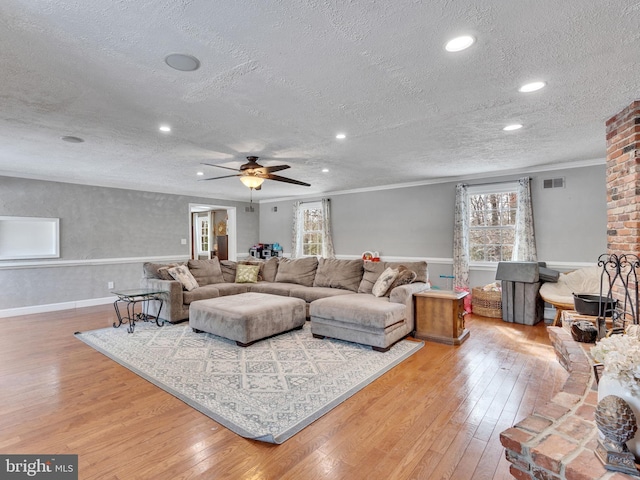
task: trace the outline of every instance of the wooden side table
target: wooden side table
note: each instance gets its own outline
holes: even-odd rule
[[[419,339],[428,340],[451,345],[459,345],[469,337],[469,331],[465,328],[464,317],[465,313],[463,301],[468,292],[462,292],[439,290],[430,290],[414,294],[415,306],[415,326],[414,337]]]

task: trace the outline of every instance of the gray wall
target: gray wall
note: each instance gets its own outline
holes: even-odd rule
[[[421,257],[429,259],[430,277],[436,286],[446,287],[446,280],[440,279],[439,275],[450,275],[453,238],[453,218],[455,195],[454,182],[353,194],[331,195],[333,240],[337,256],[359,255],[366,250],[378,250],[383,257]],[[568,264],[595,263],[599,255],[606,252],[606,187],[605,165],[531,173],[536,237],[539,259],[556,265]],[[260,224],[260,241],[268,243],[279,242],[287,253],[291,253],[292,200],[261,203]],[[486,285],[495,279],[495,269],[472,268],[470,281],[472,286]],[[542,189],[542,179],[565,177],[565,188]],[[471,184],[516,179],[525,175],[511,177],[485,178],[465,182]]]
[[[238,253],[243,254],[258,241],[269,243],[280,242],[288,255],[291,251],[291,224],[293,200],[263,203],[252,213],[245,212],[246,203],[184,196],[0,177],[0,215],[50,217],[61,218],[61,258],[56,262],[71,262],[68,266],[32,267],[30,261],[20,262],[21,266],[7,268],[8,262],[0,261],[0,310],[105,298],[111,296],[106,282],[113,281],[118,288],[138,286],[142,259],[154,257],[187,258],[190,246],[181,244],[181,238],[189,238],[189,203],[235,206],[237,210]],[[332,202],[334,241],[338,256],[359,256],[364,250],[378,250],[383,257],[416,257],[428,259],[431,278],[436,286],[446,287],[446,281],[438,276],[451,274],[453,228],[454,182],[431,185],[329,196]],[[540,259],[555,264],[594,263],[599,255],[606,251],[606,202],[605,165],[593,166],[531,174],[538,253]],[[472,268],[471,286],[483,285],[494,280],[495,270]],[[566,177],[566,188],[542,190],[542,179]],[[509,179],[477,179],[469,184]]]
[[[98,187],[6,177],[0,177],[0,215],[60,218],[61,257],[53,261],[22,261],[19,266],[8,268],[9,261],[0,261],[0,310],[6,309],[110,297],[107,282],[114,281],[116,288],[137,287],[140,281],[142,260],[154,257],[189,258],[189,244],[183,245],[180,239],[189,239],[189,203],[197,203],[236,207],[237,223],[238,253],[243,254],[259,240],[259,208],[253,213],[245,212],[246,203],[185,196]],[[49,262],[56,266],[37,266]],[[127,258],[136,260],[128,263]],[[73,265],[61,266],[68,262]]]

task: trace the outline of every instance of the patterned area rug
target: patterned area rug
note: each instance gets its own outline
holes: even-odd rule
[[[134,334],[128,334],[126,328],[108,328],[75,334],[79,339],[243,437],[271,443],[282,443],[383,374],[420,349],[425,343],[406,340],[399,342],[386,353],[375,352],[369,347],[343,341],[313,339],[308,321],[303,329],[272,337],[245,348],[236,346],[235,342],[209,334],[195,334],[187,324],[157,326],[149,323],[137,323]]]

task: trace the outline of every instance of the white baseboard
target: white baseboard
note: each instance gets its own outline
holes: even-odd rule
[[[22,307],[0,310],[0,318],[51,312],[56,311],[87,307],[113,303],[117,299],[116,295],[115,296],[107,297],[74,301],[68,302]]]

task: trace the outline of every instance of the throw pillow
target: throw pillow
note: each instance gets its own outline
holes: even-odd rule
[[[384,263],[380,262],[372,262],[368,261],[364,263],[364,273],[361,281],[358,288],[357,293],[371,293],[374,285],[377,280],[385,269]]]
[[[238,261],[238,264],[253,265],[259,266],[258,281],[262,281],[275,282],[275,279],[278,266],[278,257],[272,257],[266,260],[255,258],[244,260]]]
[[[168,272],[175,280],[179,281],[182,285],[184,290],[191,291],[199,286],[197,282],[189,270],[187,266],[181,265],[169,269]]]
[[[389,267],[383,271],[379,278],[376,281],[372,289],[372,294],[377,297],[383,297],[399,273],[398,269]]]
[[[385,267],[390,267],[397,268],[402,265],[408,269],[416,272],[417,276],[415,281],[418,282],[427,283],[429,279],[428,270],[426,261],[416,261],[414,262],[385,262]]]
[[[235,283],[256,283],[258,280],[258,275],[260,268],[258,265],[254,265],[238,264],[236,270],[236,276]]]
[[[188,261],[188,268],[200,286],[225,282],[218,257],[215,257],[211,259],[192,259]]]
[[[415,282],[417,277],[417,273],[409,269],[403,265],[398,267],[399,274],[388,289],[387,294],[389,294],[392,290],[398,286],[409,284]]]
[[[168,270],[178,265],[171,265],[167,266],[161,267],[157,269],[157,275],[159,279],[166,280],[170,280],[168,281],[174,280],[172,276],[169,274]]]
[[[153,278],[165,280],[174,280],[167,272],[168,269],[179,265],[184,265],[184,263],[178,263],[160,264],[148,262],[143,263],[143,271],[146,278]]]

